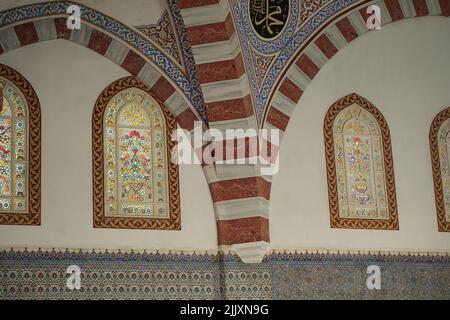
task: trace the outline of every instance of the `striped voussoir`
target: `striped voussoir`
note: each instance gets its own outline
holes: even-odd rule
[[[218,129],[225,135],[225,129],[256,129],[257,127],[252,98],[239,41],[232,15],[227,0],[202,1],[198,0],[182,0],[180,4],[181,12],[191,44],[205,101],[208,119],[210,128]],[[218,142],[223,144],[224,156],[228,153],[227,159],[240,159],[246,161],[246,164],[225,164],[217,161],[213,164],[202,164],[209,185],[217,219],[218,239],[219,246],[226,251],[228,246],[232,246],[245,262],[260,262],[269,243],[268,202],[269,203],[271,182],[260,175],[257,166],[249,163],[249,159],[259,156],[259,149],[251,147],[250,138],[240,140],[234,137]],[[244,140],[242,144],[237,143]]]
[[[194,121],[200,121],[201,117],[195,112],[185,96],[177,89],[177,85],[171,80],[164,76],[164,72],[155,67],[152,62],[137,50],[112,36],[105,30],[96,28],[82,22],[81,29],[68,29],[66,24],[67,18],[50,18],[28,21],[24,23],[13,26],[6,26],[0,30],[0,54],[28,45],[38,42],[59,39],[68,40],[90,49],[114,62],[147,85],[155,93],[156,97],[166,105],[182,128],[189,130],[194,127]]]
[[[385,0],[376,2],[369,2],[342,16],[334,17],[337,19],[310,39],[306,47],[301,48],[297,54],[292,60],[286,73],[279,81],[268,105],[265,116],[264,127],[271,128],[277,128],[285,132],[291,115],[306,88],[326,62],[330,59],[341,49],[356,38],[370,31],[365,24],[369,16],[367,9],[369,5],[376,5],[380,7],[381,13],[381,26],[408,18],[427,16],[450,16],[450,1],[446,0]]]

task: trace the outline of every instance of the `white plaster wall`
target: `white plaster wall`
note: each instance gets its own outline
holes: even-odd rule
[[[388,249],[400,249],[450,251],[450,233],[438,232],[437,226],[428,134],[431,123],[436,114],[450,105],[450,19],[440,17],[424,17],[399,22],[385,26],[380,30],[366,34],[352,42],[328,62],[308,87],[293,114],[281,146],[279,174],[274,177],[271,195],[270,216],[271,243],[273,247]],[[323,132],[323,120],[328,109],[335,101],[352,92],[359,94],[373,103],[383,114],[391,130],[400,227],[400,231],[380,231],[337,229],[330,228]]]
[[[63,40],[53,40],[24,47],[7,53],[0,56],[0,62],[16,69],[31,83],[40,99],[42,114],[42,226],[0,226],[0,247],[35,247],[90,248],[136,248],[144,249],[183,248],[215,249],[217,245],[216,225],[211,197],[201,166],[182,166],[180,170],[182,231],[94,229],[92,213],[91,117],[94,104],[101,91],[110,83],[129,74],[114,63],[88,49]]]
[[[161,16],[163,12],[167,7],[167,4],[165,0],[73,0],[76,2],[92,8],[112,17],[129,26],[133,26],[156,23]],[[44,2],[44,0],[1,0],[0,7],[0,11],[28,4]]]

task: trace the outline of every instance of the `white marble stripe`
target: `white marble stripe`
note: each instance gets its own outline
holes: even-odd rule
[[[219,202],[214,203],[214,207],[216,214],[217,220],[231,220],[244,218],[261,216],[262,217],[269,218],[269,202],[267,199],[260,197],[254,197],[252,198],[248,198],[231,200]]]
[[[426,0],[427,6],[428,7],[429,15],[441,15],[442,13],[440,6],[439,0]],[[449,0],[445,0],[447,1]]]
[[[213,164],[203,167],[203,168],[208,184],[228,180],[233,180],[243,178],[259,177],[259,169],[258,165],[254,164]]]
[[[249,94],[250,92],[247,75],[244,73],[240,78],[228,80],[209,83],[201,84],[202,90],[204,97],[205,102],[207,103],[234,99],[243,98]]]
[[[298,66],[294,64],[289,70],[287,76],[291,81],[295,84],[304,92],[311,81]]]
[[[382,1],[376,4],[379,5],[381,13],[381,25],[384,25],[392,22],[392,19],[384,1]]]
[[[188,109],[188,105],[187,103],[181,95],[176,91],[169,96],[165,102],[165,104],[171,112],[174,117],[178,116],[180,114],[187,109]]]
[[[328,59],[325,55],[317,46],[313,41],[305,50],[305,54],[319,67],[319,69],[323,67],[328,60]]]
[[[358,35],[359,36],[367,32],[368,30],[365,22],[359,11],[356,11],[351,14],[348,17],[354,29]]]
[[[195,60],[197,64],[209,63],[212,62],[228,60],[234,59],[240,51],[240,46],[239,42],[238,37],[234,32],[232,36],[229,40],[211,43],[193,46],[192,48]]]
[[[235,119],[219,121],[211,121],[209,122],[210,128],[214,128],[225,132],[226,129],[243,129],[245,130],[249,128],[256,128],[257,124],[256,125],[256,120],[254,115],[252,115],[248,117]]]
[[[272,142],[272,139],[270,134],[270,130],[278,130],[280,134],[278,144],[275,140],[275,145],[279,145],[284,135],[284,131],[276,127],[269,123],[270,122],[265,121],[264,126],[265,129],[268,129],[268,133],[267,140],[270,142]]]
[[[121,65],[124,59],[130,50],[124,45],[120,42],[114,39],[113,38],[105,54],[105,57],[118,64]]]
[[[15,49],[19,47],[20,47],[20,43],[14,28],[10,27],[11,28],[7,28],[0,31],[0,42],[5,53],[6,52]]]
[[[145,63],[144,67],[142,68],[137,76],[142,82],[144,82],[150,89],[157,82],[161,75],[157,70],[148,63]]]
[[[330,40],[338,50],[342,49],[344,46],[348,44],[347,40],[345,38],[339,30],[336,25],[331,25],[325,32],[325,33]]]
[[[219,250],[224,251],[222,252],[227,252],[227,250],[235,251],[239,256],[244,263],[259,263],[263,260],[265,255],[270,249],[270,244],[264,241],[258,241],[254,242],[250,242],[230,245],[231,246],[225,245],[219,245]]]
[[[57,38],[57,34],[55,24],[53,19],[44,19],[46,20],[42,20],[34,21],[34,25],[39,39],[39,41],[45,41],[52,40]]]
[[[286,114],[289,118],[296,106],[296,103],[295,103],[285,96],[278,90],[273,97],[271,103],[276,109],[285,114]]]
[[[229,12],[229,8],[227,0],[221,0],[219,3],[210,5],[196,7],[184,9],[180,10],[186,27],[202,25],[220,22],[224,22]]]
[[[93,30],[91,27],[84,24],[82,24],[80,29],[76,29],[72,30],[71,35],[69,40],[78,43],[83,46],[87,47],[88,44]]]
[[[403,14],[405,18],[414,17],[417,15],[413,4],[411,0],[398,0],[400,6]]]

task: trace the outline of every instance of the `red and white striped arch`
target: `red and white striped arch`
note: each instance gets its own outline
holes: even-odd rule
[[[210,128],[222,130],[237,128],[242,129],[257,128],[255,113],[238,34],[227,0],[181,0],[180,7],[191,44],[203,94]],[[270,179],[261,176],[256,165],[245,164],[239,165],[216,164],[203,166],[209,185],[217,219],[218,243],[221,249],[226,250],[231,246],[245,262],[260,262],[267,248],[269,241],[269,228],[268,211],[271,183]],[[258,155],[251,152],[247,143],[244,150],[246,159]],[[234,149],[236,158],[237,144]]]
[[[92,50],[117,64],[134,76],[144,82],[155,93],[156,97],[166,105],[172,113],[181,127],[188,129],[192,128],[195,120],[199,121],[200,117],[193,111],[191,105],[177,87],[175,83],[167,77],[157,68],[153,66],[152,62],[143,55],[136,49],[129,46],[124,42],[114,37],[106,31],[90,25],[82,21],[82,26],[80,30],[71,30],[66,27],[66,18],[58,17],[52,17],[50,18],[30,20],[22,23],[0,29],[0,54],[28,45],[43,41],[61,39],[70,41]]]
[[[314,35],[292,60],[285,74],[278,83],[269,101],[269,106],[266,112],[264,123],[264,128],[277,128],[285,132],[291,115],[300,100],[303,93],[322,67],[341,49],[356,38],[370,31],[366,26],[368,15],[366,11],[368,6],[374,4],[379,6],[381,10],[381,21],[382,25],[410,18],[428,16],[450,16],[450,1],[446,0],[384,0],[380,1],[369,1],[355,10],[337,18],[323,30]]]

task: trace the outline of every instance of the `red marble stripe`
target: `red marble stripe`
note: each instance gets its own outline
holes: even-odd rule
[[[296,103],[298,102],[303,93],[303,91],[294,83],[288,78],[286,77],[281,84],[279,90],[282,94],[292,101]]]
[[[176,120],[183,129],[190,131],[194,129],[194,127],[195,121],[199,121],[195,115],[192,110],[188,108],[182,112],[175,118]]]
[[[216,202],[254,197],[262,197],[270,201],[270,193],[271,183],[259,177],[249,177],[247,178],[243,178],[227,180],[220,181],[214,182],[209,185],[212,197],[214,203]]]
[[[448,0],[439,0],[440,5],[441,9],[441,12],[443,16],[450,16],[450,1]]]
[[[289,121],[289,116],[280,111],[273,106],[271,106],[267,115],[266,121],[277,128],[281,129],[282,131],[286,131],[287,126]]]
[[[121,65],[121,66],[133,75],[137,76],[145,64],[145,60],[140,56],[136,53],[134,51],[130,50]]]
[[[63,18],[57,18],[54,20],[55,26],[58,40],[59,39],[69,39],[71,35],[72,30],[67,28],[67,24],[66,23],[67,19]]]
[[[327,34],[323,34],[314,42],[329,60],[332,57],[336,54],[338,50],[331,41],[326,35]]]
[[[170,97],[175,90],[175,89],[162,75],[155,83],[151,89],[151,90],[157,98],[164,102]]]
[[[392,19],[392,21],[396,21],[401,20],[405,17],[404,16],[402,12],[401,7],[397,0],[385,0],[385,3],[389,13]]]
[[[336,26],[338,29],[342,34],[347,41],[350,42],[358,37],[357,33],[353,27],[349,19],[345,17],[336,23]]]
[[[252,157],[256,157],[258,154],[258,141],[256,135],[239,138],[227,137],[225,134],[224,139],[229,139],[218,143],[222,145],[222,156],[216,154],[216,158],[220,160],[246,159]],[[248,133],[252,131],[247,131]]]
[[[366,6],[362,8],[359,11],[365,23],[368,19],[368,17],[372,14],[367,13],[367,8],[370,6]]]
[[[242,60],[242,56],[239,54],[236,58],[231,60],[219,61],[197,65],[197,70],[200,82],[201,83],[207,83],[226,80],[234,79],[238,79],[245,72]]]
[[[261,241],[270,242],[269,229],[269,220],[263,217],[251,217],[249,218],[245,218],[229,220],[221,220],[217,222],[218,242],[219,245],[228,245]]]
[[[312,80],[315,76],[318,73],[319,69],[314,63],[306,54],[302,54],[296,62],[296,65]]]
[[[192,46],[203,44],[216,42],[228,40],[234,32],[234,26],[230,12],[227,16],[225,21],[221,22],[190,27],[186,28]]]
[[[99,31],[94,29],[92,33],[87,47],[93,50],[102,55],[104,55],[106,52],[112,40],[112,38],[105,33]]]
[[[241,98],[228,100],[216,102],[206,103],[206,107],[208,116],[208,121],[210,122],[230,120],[245,118],[253,115],[253,110],[252,103],[250,95],[245,96],[247,97]]]
[[[412,0],[416,12],[416,16],[425,16],[429,15],[429,13],[427,5],[426,0]]]
[[[179,7],[180,9],[184,9],[198,7],[209,5],[216,4],[220,2],[220,0],[181,0],[179,3]]]
[[[39,40],[34,24],[34,23],[30,22],[29,23],[25,23],[14,27],[15,31],[21,45],[22,46],[38,42]]]

